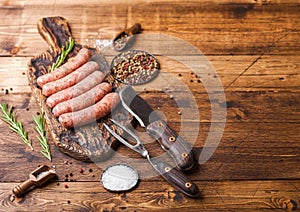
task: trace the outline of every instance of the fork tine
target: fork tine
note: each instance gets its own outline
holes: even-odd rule
[[[104,126],[109,132],[111,134],[118,140],[122,143],[130,148],[133,148],[133,146],[127,142],[124,138],[119,135],[108,126],[107,124],[103,123]]]
[[[122,137],[114,131],[107,125],[104,122],[104,127],[117,139],[126,146],[142,155],[144,157],[146,157],[148,154],[148,152],[142,144],[136,134],[132,131],[128,129],[115,120],[111,119],[111,120],[114,124],[122,129],[136,140],[136,144],[134,145],[132,145],[128,142]]]
[[[110,119],[114,124],[122,129],[136,140],[137,144],[140,144],[141,143],[139,139],[135,133],[127,128],[117,121],[113,119]]]

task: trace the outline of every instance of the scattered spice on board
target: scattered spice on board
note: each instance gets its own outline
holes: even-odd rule
[[[129,35],[125,33],[121,34],[117,39],[115,39],[113,43],[114,47],[114,48],[118,50],[123,48],[126,44],[129,37]]]
[[[143,84],[150,81],[155,78],[159,71],[160,66],[158,60],[152,55],[144,51],[136,50],[131,50],[121,53],[114,58],[111,64],[111,70],[114,77],[118,80],[124,83],[129,84]]]

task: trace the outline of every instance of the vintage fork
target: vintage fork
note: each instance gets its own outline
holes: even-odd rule
[[[135,151],[147,159],[154,169],[169,183],[180,191],[186,195],[190,197],[199,197],[200,192],[196,184],[180,171],[177,169],[172,167],[168,164],[158,159],[151,158],[147,150],[141,142],[137,135],[132,131],[119,123],[118,121],[111,119],[112,122],[118,127],[122,129],[135,140],[136,144],[134,146],[128,142],[121,136],[114,131],[107,125],[104,123],[105,128],[118,140],[123,144],[129,148]]]

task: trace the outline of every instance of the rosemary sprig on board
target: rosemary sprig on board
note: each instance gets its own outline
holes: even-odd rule
[[[38,116],[34,116],[33,114],[33,120],[35,125],[35,129],[38,134],[37,138],[39,141],[42,148],[41,152],[45,157],[51,161],[51,154],[50,149],[48,144],[47,135],[47,131],[45,128],[45,122],[44,113],[43,113]]]
[[[55,63],[53,64],[52,65],[50,71],[49,69],[49,73],[51,72],[60,66],[65,60],[70,51],[73,49],[75,42],[74,44],[74,40],[70,37],[68,41],[67,40],[64,46],[62,46],[61,53],[58,57]]]
[[[28,138],[28,134],[23,127],[23,126],[22,122],[17,120],[16,113],[13,112],[13,107],[8,108],[8,104],[4,103],[2,104],[0,104],[0,107],[2,112],[1,117],[3,121],[10,125],[9,128],[13,131],[18,135],[19,135],[25,144],[31,148],[32,151],[33,149],[31,142]]]

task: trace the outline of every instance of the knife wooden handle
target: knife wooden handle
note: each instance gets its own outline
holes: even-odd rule
[[[152,122],[148,125],[146,129],[149,134],[156,139],[157,139],[163,149],[169,153],[170,155],[174,160],[177,166],[180,170],[188,170],[192,168],[194,166],[195,162],[193,155],[190,149],[181,137],[176,134],[164,121],[160,120]]]
[[[200,192],[196,184],[176,168],[172,168],[169,164],[165,163],[158,159],[150,159],[150,157],[148,157],[148,159],[151,164],[157,172],[159,172],[162,177],[170,184],[181,192],[190,197],[194,197],[194,198],[199,196]]]

